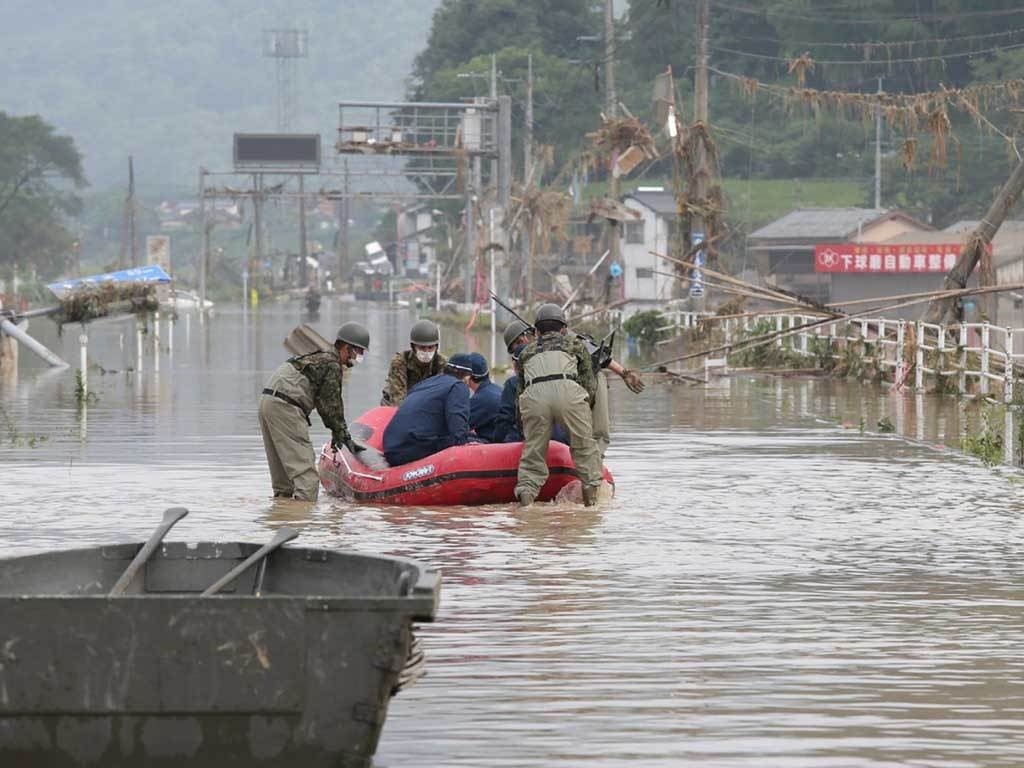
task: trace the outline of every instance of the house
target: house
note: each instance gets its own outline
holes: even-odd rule
[[[436,228],[435,215],[432,209],[424,205],[415,205],[403,209],[398,212],[396,224],[397,230],[397,260],[395,266],[398,273],[413,278],[427,277],[430,273],[436,260]]]
[[[766,284],[786,289],[820,302],[835,302],[931,290],[937,287],[950,257],[944,251],[936,262],[933,250],[911,248],[922,235],[933,233],[934,228],[901,211],[857,208],[811,208],[795,210],[748,235],[747,248]],[[891,244],[898,238],[902,248],[894,248]]]
[[[636,191],[625,195],[621,201],[627,208],[640,214],[637,219],[623,221],[621,246],[623,277],[623,298],[628,301],[625,310],[627,314],[659,306],[681,294],[681,282],[674,277],[676,265],[654,254],[669,254],[678,216],[677,203],[672,193],[661,187],[641,187]]]
[[[992,256],[997,285],[1024,284],[1024,220],[1005,220],[993,238],[992,247]],[[1003,326],[1016,328],[1024,326],[1024,291],[1005,291],[997,294],[993,305],[994,315],[990,320]],[[955,235],[963,243],[981,222],[963,219],[945,228],[943,232]]]

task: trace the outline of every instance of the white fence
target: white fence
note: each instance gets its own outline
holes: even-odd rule
[[[729,345],[750,337],[752,329],[766,322],[772,331],[783,332],[770,344],[819,361],[824,354],[839,360],[850,354],[850,344],[863,345],[855,352],[884,372],[889,372],[895,385],[912,387],[921,393],[945,380],[944,389],[966,395],[1001,395],[1005,402],[1012,401],[1017,378],[1024,372],[1024,351],[1018,353],[1014,346],[1024,344],[1024,328],[1007,328],[984,323],[944,325],[889,319],[841,319],[822,324],[820,316],[796,314],[772,314],[747,318],[729,318],[715,324]],[[669,322],[658,330],[674,336],[712,316],[706,313],[672,311],[663,313]],[[671,337],[657,342],[661,344],[671,342]],[[799,328],[820,323],[803,331]]]

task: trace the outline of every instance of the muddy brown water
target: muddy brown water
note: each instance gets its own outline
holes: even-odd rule
[[[423,628],[429,676],[393,700],[376,761],[383,766],[855,766],[1016,766],[1024,762],[1024,532],[1020,476],[1011,468],[990,469],[941,447],[955,442],[963,419],[954,399],[897,397],[869,388],[832,382],[734,377],[703,387],[653,385],[641,397],[612,382],[613,442],[606,461],[618,481],[616,497],[595,510],[565,506],[410,509],[357,506],[324,496],[316,506],[272,502],[255,415],[256,398],[268,373],[286,356],[279,342],[300,317],[297,306],[266,306],[255,317],[223,309],[206,325],[181,317],[156,375],[148,349],[143,374],[91,372],[89,384],[98,397],[81,417],[76,412],[73,373],[48,374],[24,357],[20,378],[0,388],[0,555],[145,538],[168,505],[183,504],[193,512],[174,532],[181,538],[262,539],[283,523],[302,527],[302,543],[410,556],[444,570],[442,604],[437,623]],[[348,380],[345,405],[353,417],[377,402],[387,357],[401,345],[412,315],[326,302],[317,327],[327,335],[345,318],[362,317],[374,335],[371,352]],[[136,347],[131,323],[114,321],[89,328],[92,358],[109,371],[130,366]],[[58,340],[45,320],[32,329],[70,360],[77,360],[77,326]],[[474,342],[486,355],[488,339],[445,333],[448,350]],[[885,415],[913,440],[870,433]],[[314,442],[327,438],[315,418]]]

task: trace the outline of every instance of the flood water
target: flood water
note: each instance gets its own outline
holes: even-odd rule
[[[302,528],[301,543],[410,556],[444,571],[439,619],[422,630],[429,676],[393,699],[376,759],[379,766],[597,766],[1016,766],[1024,763],[1024,564],[1023,485],[1012,467],[990,469],[940,446],[955,444],[962,417],[955,399],[903,397],[837,382],[733,377],[704,386],[653,384],[639,397],[612,381],[613,441],[606,460],[618,483],[614,499],[595,509],[561,506],[408,509],[355,506],[323,495],[317,506],[272,502],[255,412],[264,379],[287,356],[280,342],[300,317],[297,305],[263,307],[254,317],[221,308],[208,324],[180,317],[170,352],[164,339],[158,374],[148,347],[142,374],[91,372],[89,383],[98,399],[77,415],[73,373],[44,374],[23,350],[21,379],[0,389],[0,555],[146,537],[169,505],[193,510],[170,537],[264,540],[270,529],[285,524]],[[316,326],[328,337],[344,319],[362,319],[372,331],[371,351],[347,381],[345,397],[350,418],[377,403],[389,354],[403,347],[412,314],[327,303]],[[89,328],[91,359],[110,371],[130,366],[136,349],[132,322],[124,320]],[[45,319],[31,330],[76,362],[79,328],[69,326],[60,342]],[[872,433],[884,416],[914,440]],[[450,351],[468,342],[448,332],[443,345]],[[328,436],[314,416],[314,445]]]

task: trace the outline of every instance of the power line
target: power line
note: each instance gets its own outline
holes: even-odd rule
[[[1024,48],[1024,43],[993,47],[992,48],[930,56],[905,58],[866,60],[861,59],[857,60],[852,59],[830,60],[813,59],[814,65],[873,66],[938,61],[975,56],[1004,51],[1011,51]],[[775,56],[717,46],[711,46],[712,50],[721,53],[788,64],[793,61],[793,58]]]
[[[857,18],[799,14],[781,10],[768,9],[723,2],[716,0],[716,8],[759,16],[774,16],[792,20],[810,21],[830,24],[875,25],[901,21],[958,21],[968,18],[990,18],[1024,14],[1024,7],[1009,9],[1001,9],[939,14],[920,14],[897,16],[888,16],[878,15],[873,18]]]
[[[731,38],[755,42],[784,44],[805,48],[847,48],[856,50],[873,49],[888,49],[892,48],[921,46],[935,44],[948,44],[966,41],[1006,37],[1024,34],[1024,27],[996,32],[970,35],[954,36],[939,38],[924,38],[915,40],[885,41],[841,42],[829,41],[794,41],[777,37],[754,36],[730,33]]]

